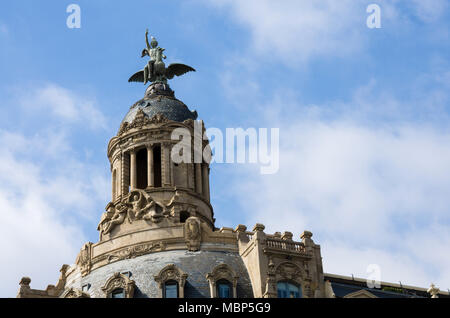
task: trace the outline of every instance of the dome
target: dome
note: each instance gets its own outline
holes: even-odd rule
[[[155,276],[159,274],[161,270],[173,264],[178,269],[187,274],[184,292],[186,298],[211,298],[210,287],[207,278],[207,274],[213,272],[217,265],[222,264],[227,264],[239,278],[237,282],[237,296],[240,298],[253,298],[253,293],[250,278],[246,268],[241,258],[237,252],[219,251],[205,251],[191,252],[184,250],[173,250],[144,255],[139,257],[126,259],[108,264],[93,271],[89,274],[83,277],[78,275],[74,280],[69,280],[66,287],[82,290],[82,286],[89,286],[89,292],[95,298],[105,298],[105,292],[102,288],[111,276],[112,278],[115,273],[125,273],[136,283],[133,298],[155,298],[159,297],[159,288]]]
[[[196,120],[198,116],[196,111],[190,111],[188,107],[182,102],[175,98],[174,93],[170,88],[168,84],[154,83],[147,88],[145,97],[134,104],[128,112],[122,122],[132,123],[140,109],[150,118],[157,114],[162,114],[168,119],[173,121],[182,122],[188,119]]]

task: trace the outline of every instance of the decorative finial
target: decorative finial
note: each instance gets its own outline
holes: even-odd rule
[[[167,80],[171,79],[175,76],[180,76],[191,71],[195,71],[195,69],[185,64],[175,63],[171,64],[166,68],[165,64],[162,60],[167,58],[163,53],[165,49],[158,46],[157,40],[153,36],[151,41],[149,44],[148,35],[148,28],[145,33],[146,47],[142,52],[142,57],[149,56],[150,59],[144,69],[136,73],[130,77],[129,82],[143,82],[145,86],[149,82],[167,84]]]
[[[430,287],[427,291],[431,296],[431,298],[439,298],[438,293],[439,295],[440,289],[438,288],[432,283]]]

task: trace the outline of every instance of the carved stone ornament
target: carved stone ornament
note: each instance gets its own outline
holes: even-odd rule
[[[108,279],[108,280],[102,288],[103,292],[104,292],[106,297],[110,298],[113,291],[117,289],[123,289],[123,290],[125,294],[125,298],[133,298],[134,294],[135,284],[134,280],[132,280],[126,276],[118,272]]]
[[[277,296],[277,286],[275,266],[271,257],[269,259],[267,275],[266,282],[266,287],[265,292],[263,296],[265,298],[276,298]]]
[[[222,279],[229,281],[233,285],[234,289],[237,285],[237,284],[239,277],[232,268],[228,265],[224,263],[222,263],[214,268],[212,272],[207,274],[206,278],[209,282],[215,286],[216,282]]]
[[[137,112],[135,117],[133,121],[131,123],[125,122],[122,123],[119,129],[118,134],[120,136],[132,129],[134,129],[141,128],[145,126],[159,124],[163,124],[169,122],[169,121],[164,115],[159,113],[150,118],[144,112],[141,107]]]
[[[106,234],[110,233],[116,226],[122,224],[125,220],[127,216],[128,210],[127,205],[120,201],[116,206],[112,207],[108,211],[103,214],[100,222],[98,226],[98,230],[100,231],[100,236],[102,237]]]
[[[286,262],[279,265],[276,270],[276,274],[282,279],[294,281],[300,283],[303,276],[302,269],[301,271],[300,267],[293,263],[287,262]]]
[[[159,274],[154,276],[155,281],[158,283],[160,292],[160,297],[163,298],[163,291],[165,282],[170,281],[175,281],[178,283],[179,293],[178,293],[180,298],[184,298],[184,288],[188,275],[181,270],[174,264],[169,264],[162,269]]]
[[[90,298],[90,295],[78,289],[71,288],[65,292],[62,296],[62,298]]]
[[[155,223],[161,222],[164,217],[167,217],[171,214],[165,205],[152,199],[144,190],[132,190],[132,192],[120,202],[113,207],[110,207],[109,211],[104,213],[97,229],[101,232],[101,237],[106,234],[110,233],[116,226],[123,224],[127,220],[130,224],[137,220],[144,220]]]
[[[82,277],[83,276],[85,276],[90,273],[90,272],[92,265],[91,257],[92,243],[90,242],[85,244],[84,244],[78,255],[76,259],[76,263],[80,269]]]
[[[336,298],[336,294],[334,293],[333,286],[332,286],[330,281],[328,279],[325,283],[325,298]]]
[[[187,119],[183,121],[183,125],[184,124],[188,127],[193,129],[194,127],[194,120],[192,119]]]
[[[181,195],[180,195],[179,191],[176,190],[174,194],[167,205],[168,208],[172,207],[175,203],[180,201],[180,199]]]
[[[210,293],[212,298],[217,298],[217,291],[216,286],[217,282],[221,280],[225,280],[231,283],[233,288],[233,298],[237,298],[237,283],[239,278],[232,268],[228,265],[223,263],[215,267],[212,272],[207,274],[205,278],[209,281],[210,289]]]
[[[140,256],[148,254],[152,252],[161,251],[165,250],[166,247],[163,241],[158,243],[149,243],[132,246],[115,252],[107,255],[107,259],[108,263],[109,263],[126,259],[131,259]]]
[[[431,298],[439,298],[439,295],[440,289],[435,286],[434,284],[431,284],[430,288],[426,291],[431,295]]]
[[[289,262],[284,262],[276,266],[270,256],[268,267],[265,290],[263,297],[266,298],[277,298],[277,282],[282,281],[289,281],[296,284],[302,286],[303,292],[303,297],[313,297],[310,278],[305,275],[302,269],[297,265],[293,263]]]
[[[186,220],[185,227],[185,238],[187,246],[189,251],[197,251],[200,249],[201,241],[201,222],[199,218],[195,217],[190,217]]]
[[[161,222],[164,217],[168,216],[169,212],[164,204],[153,200],[145,191],[141,190],[133,190],[130,194],[127,201],[129,206],[128,217],[129,222],[131,223],[135,220],[141,220],[141,219],[157,223]]]

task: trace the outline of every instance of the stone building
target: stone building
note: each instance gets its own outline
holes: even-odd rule
[[[170,139],[172,132],[178,128],[188,129],[193,139],[187,142],[194,143],[195,125],[201,124],[201,130],[205,129],[202,123],[197,120],[197,114],[175,97],[174,93],[165,81],[155,81],[146,90],[144,98],[135,103],[124,117],[117,134],[109,141],[107,154],[110,162],[112,187],[111,200],[107,205],[98,226],[99,242],[84,244],[72,266],[64,265],[57,285],[49,285],[46,290],[30,289],[30,278],[22,278],[17,297],[68,298],[158,298],[165,297],[208,298],[212,297],[239,298],[308,297],[427,297],[426,291],[412,288],[410,294],[381,288],[375,291],[366,288],[361,281],[323,273],[321,247],[313,241],[311,232],[305,231],[296,240],[291,232],[269,234],[264,232],[265,226],[257,223],[252,229],[240,224],[235,228],[216,228],[213,209],[210,200],[210,168],[207,162],[177,164],[172,160],[171,150],[178,141]],[[208,140],[203,140],[202,149],[208,146]],[[194,149],[190,155],[195,156]]]

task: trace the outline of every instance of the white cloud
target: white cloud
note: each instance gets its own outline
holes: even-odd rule
[[[332,273],[365,277],[368,264],[380,264],[383,280],[427,287],[432,281],[445,290],[450,287],[450,260],[446,253],[450,244],[450,196],[450,132],[448,128],[449,114],[449,78],[446,58],[435,57],[433,69],[415,79],[409,79],[410,91],[400,96],[395,87],[381,89],[376,79],[357,89],[350,101],[335,101],[319,105],[305,105],[300,101],[299,94],[285,87],[279,92],[268,86],[262,94],[259,80],[236,80],[229,75],[243,66],[247,78],[257,79],[263,61],[277,59],[282,63],[305,63],[316,57],[355,56],[370,45],[365,41],[369,31],[365,26],[367,1],[286,1],[282,2],[217,0],[215,4],[228,10],[236,20],[246,26],[251,33],[251,43],[241,55],[232,57],[232,61],[239,63],[232,71],[223,72],[222,83],[231,101],[236,100],[246,107],[250,104],[253,110],[252,115],[259,114],[260,125],[264,127],[280,127],[280,170],[278,174],[261,176],[256,166],[237,167],[229,185],[246,215],[249,227],[258,222],[265,223],[268,232],[290,230],[298,236],[305,229],[314,231],[316,240],[322,247],[325,270]],[[446,4],[442,1],[431,2],[381,1],[383,28],[390,26],[389,33],[403,36],[412,30],[414,17],[431,25],[439,25]]]
[[[413,11],[417,17],[418,17],[423,21],[428,23],[433,22],[440,19],[444,16],[448,9],[449,4],[447,0],[435,0],[431,1],[415,0],[411,0],[408,4],[412,6]]]
[[[282,62],[287,60],[294,64],[306,61],[315,56],[344,56],[359,50],[364,42],[360,32],[365,25],[365,8],[362,3],[349,0],[333,1],[335,0],[309,1],[287,0],[280,2],[265,0],[249,0],[245,1],[233,0],[218,0],[213,3],[221,8],[231,9],[232,16],[240,23],[248,27],[252,35],[252,46],[256,52],[266,58],[272,58],[271,63],[276,62],[272,59],[278,59]]]
[[[249,224],[264,222],[270,231],[290,230],[298,234],[305,229],[318,233],[318,243],[324,247],[325,270],[344,274],[364,272],[367,264],[380,263],[387,279],[412,284],[423,284],[433,281],[450,287],[450,260],[444,252],[448,250],[450,221],[448,217],[450,204],[450,133],[414,124],[388,129],[369,128],[339,120],[331,123],[316,121],[294,124],[282,130],[282,144],[279,173],[271,176],[258,176],[257,172],[251,173],[240,172],[236,194],[248,216]],[[342,261],[332,248],[337,245],[350,257]],[[408,275],[409,272],[421,272],[421,276]],[[365,267],[360,266],[366,261]]]
[[[315,232],[316,242],[322,246],[325,272],[366,277],[366,269],[369,264],[380,264],[383,280],[427,287],[432,281],[445,290],[450,287],[450,259],[447,254],[450,243],[450,165],[450,131],[448,127],[448,86],[445,69],[439,73],[421,76],[417,81],[424,86],[420,92],[414,84],[410,99],[400,99],[378,87],[375,81],[356,90],[352,99],[347,102],[335,102],[322,105],[301,105],[295,93],[284,91],[268,102],[253,106],[264,115],[261,126],[280,127],[280,169],[277,174],[261,176],[256,166],[235,167],[236,178],[231,179],[230,186],[247,217],[246,223],[250,226],[258,222],[265,223],[268,233],[287,230],[294,232],[298,238],[303,229]]]
[[[281,1],[259,0],[216,0],[211,3],[217,8],[227,11],[236,22],[244,26],[250,33],[250,43],[237,53],[238,57],[232,58],[237,61],[243,58],[250,60],[256,58],[272,63],[279,63],[294,66],[303,65],[313,59],[318,58],[341,57],[352,57],[370,47],[370,39],[374,32],[381,32],[394,35],[403,34],[413,24],[416,18],[425,23],[436,26],[432,35],[439,41],[443,40],[435,34],[441,34],[446,40],[448,33],[439,29],[447,27],[438,25],[448,10],[448,1],[444,0],[429,1],[417,0],[382,0],[378,2],[381,8],[382,31],[376,31],[367,28],[366,21],[369,15],[366,11],[368,5],[375,2],[368,0],[361,1],[345,0],[320,0],[316,1],[300,0],[285,0]]]
[[[3,260],[0,264],[0,276],[2,283],[0,297],[14,297],[18,291],[20,278],[29,275],[32,279],[32,288],[45,289],[48,284],[55,284],[59,276],[59,270],[62,265],[73,263],[77,253],[86,239],[82,223],[95,224],[108,198],[109,186],[108,176],[102,175],[102,169],[84,160],[72,146],[77,137],[76,132],[67,128],[67,123],[75,123],[84,117],[78,107],[90,107],[93,112],[103,116],[90,102],[85,100],[79,103],[79,98],[72,92],[49,83],[44,89],[31,92],[37,104],[19,108],[9,107],[4,108],[23,120],[35,123],[32,116],[25,116],[32,106],[48,110],[47,121],[42,121],[40,125],[24,132],[17,130],[13,132],[0,129],[0,147],[2,151],[0,158],[0,205],[2,209],[2,229],[0,233],[0,246]],[[57,127],[49,124],[54,116],[63,124]],[[91,120],[91,127],[96,126],[98,118]]]
[[[106,129],[106,119],[96,106],[95,102],[58,85],[51,83],[44,86],[36,88],[25,94],[21,90],[21,99],[20,104],[24,112],[29,112],[33,113],[37,111],[43,112],[48,111],[54,116],[68,123],[85,123],[92,128],[97,128]]]

